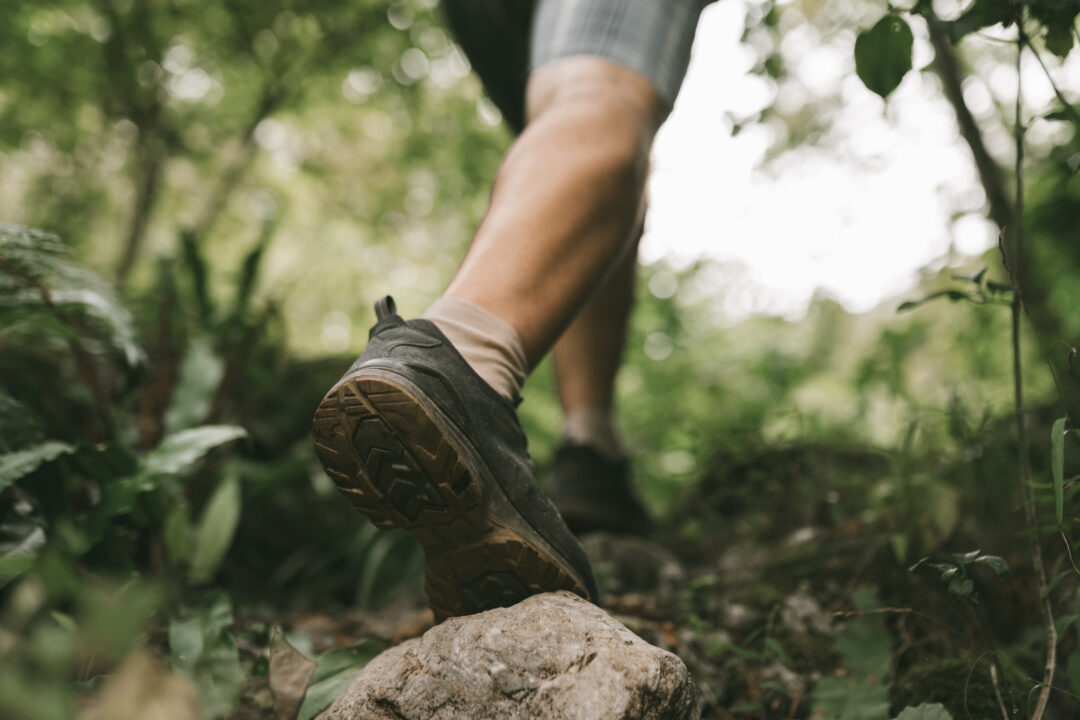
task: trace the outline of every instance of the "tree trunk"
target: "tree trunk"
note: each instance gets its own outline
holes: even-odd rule
[[[928,19],[929,35],[935,51],[934,70],[942,81],[944,94],[955,112],[960,134],[972,152],[979,178],[987,197],[989,216],[1003,234],[1012,229],[1014,214],[1002,169],[986,148],[981,131],[963,98],[961,73],[955,51],[949,39],[942,34],[932,19]],[[1049,291],[1035,264],[1023,258],[1009,258],[1009,262],[1019,271],[1016,277],[1024,310],[1036,333],[1041,351],[1055,378],[1072,428],[1080,427],[1080,358],[1076,358],[1072,344],[1061,339],[1062,323],[1057,310],[1049,304]]]
[[[161,138],[151,135],[139,150],[138,169],[136,176],[135,199],[123,252],[116,273],[117,286],[122,287],[126,282],[142,247],[151,215],[158,196],[162,171],[166,157],[165,145]]]

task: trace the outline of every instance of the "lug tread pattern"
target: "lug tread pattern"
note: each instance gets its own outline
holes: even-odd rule
[[[425,590],[437,620],[515,603],[537,592],[565,589],[586,596],[585,588],[554,561],[522,537],[498,524],[489,510],[483,479],[471,471],[456,447],[424,407],[403,388],[380,376],[359,376],[340,383],[323,398],[313,420],[313,440],[317,456],[343,496],[380,528],[401,528],[416,535],[424,548],[427,562]]]

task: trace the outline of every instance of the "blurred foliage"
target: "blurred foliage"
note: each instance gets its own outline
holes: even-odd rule
[[[393,290],[410,316],[438,293],[486,206],[489,182],[510,139],[429,2],[192,0],[52,0],[3,6],[0,28],[0,220],[0,261],[0,716],[16,718],[71,718],[134,647],[146,646],[196,685],[206,718],[227,715],[244,683],[266,671],[249,648],[267,641],[262,627],[243,614],[306,608],[376,608],[418,597],[424,557],[409,535],[379,532],[342,503],[314,460],[307,436],[311,410],[362,345],[372,299]],[[643,268],[619,392],[621,415],[643,494],[664,517],[665,541],[707,565],[739,534],[765,544],[805,528],[825,528],[834,547],[854,542],[885,550],[873,559],[901,571],[918,556],[954,558],[936,565],[966,604],[935,608],[943,617],[994,639],[1018,690],[1038,668],[1029,572],[1017,523],[1016,439],[1011,427],[1009,275],[995,252],[927,270],[905,299],[856,316],[822,295],[799,322],[760,316],[734,323],[721,312],[726,294],[738,292],[737,270],[712,262]],[[813,90],[792,67],[787,34],[843,48],[854,72],[883,97],[908,80],[913,52],[938,22],[969,84],[1011,60],[984,28],[1027,19],[1029,53],[1064,57],[1072,47],[1076,3],[974,1],[936,19],[925,2],[906,9],[844,0],[765,1],[747,4],[745,41],[758,60],[753,71],[798,103],[774,101],[755,117],[731,118],[732,132],[754,122],[776,128],[774,156],[794,145],[837,143],[829,128],[842,89]],[[1080,336],[1080,184],[1080,119],[1064,88],[1052,107],[1027,108],[1032,128],[1049,129],[1028,157],[1026,300],[1035,311],[1024,331],[1024,373],[1039,515],[1046,539],[1070,544],[1080,512],[1077,443],[1043,359],[1048,345],[1070,363]],[[895,625],[870,615],[850,620],[832,641],[842,674],[822,679],[809,704],[830,716],[917,717],[961,717],[956,692],[980,642],[933,638],[894,648]],[[1055,685],[1080,694],[1079,578],[1055,544],[1052,586],[1069,673]],[[561,426],[552,369],[546,364],[532,377],[521,412],[543,478]],[[382,646],[374,643],[322,653],[301,716],[315,715]],[[1003,611],[1000,583],[980,586],[975,564],[997,569],[1011,564],[1025,595]],[[767,633],[759,659],[790,664],[821,659]],[[899,603],[946,595],[939,584],[905,576],[904,585],[883,586]],[[688,587],[693,621],[708,629],[715,584],[705,578]],[[1005,112],[978,118],[982,132],[1011,131]],[[795,549],[786,563],[828,565]],[[947,687],[932,687],[928,678],[947,665]],[[746,589],[775,605],[774,586]],[[963,550],[987,548],[969,563]]]
[[[192,280],[207,297],[259,291],[242,279],[253,256],[263,256],[262,288],[273,287],[295,345],[310,354],[354,348],[364,339],[360,331],[373,300],[393,287],[413,286],[417,302],[433,300],[486,205],[486,189],[510,136],[478,116],[498,122],[459,50],[451,43],[432,2],[383,3],[374,0],[268,3],[234,0],[221,5],[177,0],[154,2],[60,0],[4,6],[0,41],[6,49],[0,64],[0,218],[60,233],[100,272],[131,280],[139,291],[158,281],[151,258],[213,251],[214,262]],[[295,262],[304,245],[318,242],[320,253],[304,252],[305,263]],[[321,288],[315,297],[304,289],[313,281]]]

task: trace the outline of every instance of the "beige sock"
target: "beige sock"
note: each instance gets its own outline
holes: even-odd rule
[[[610,460],[617,461],[626,457],[625,447],[620,429],[611,411],[605,409],[590,407],[580,407],[567,413],[563,424],[563,439],[573,444],[590,446]]]
[[[501,395],[514,403],[518,398],[527,374],[527,362],[522,343],[517,331],[508,323],[493,313],[471,302],[458,298],[444,296],[437,300],[424,314],[425,318],[435,323],[478,375]]]

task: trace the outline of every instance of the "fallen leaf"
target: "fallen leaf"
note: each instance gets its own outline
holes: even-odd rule
[[[269,671],[270,687],[274,700],[274,720],[295,720],[302,704],[312,676],[317,666],[316,662],[308,658],[288,643],[279,627],[275,626],[272,632],[269,653]]]
[[[197,690],[191,681],[181,674],[169,671],[154,657],[144,649],[139,648],[130,653],[116,672],[107,679],[99,700],[95,705],[80,714],[80,720],[201,720]]]

